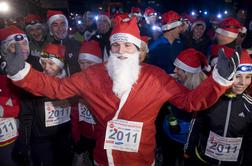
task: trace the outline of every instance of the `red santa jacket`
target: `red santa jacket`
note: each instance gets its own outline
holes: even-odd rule
[[[155,138],[155,127],[154,123],[159,110],[163,103],[167,101],[181,109],[186,110],[190,112],[204,109],[214,104],[220,96],[220,95],[224,93],[228,87],[226,86],[222,86],[216,82],[222,80],[218,76],[217,72],[213,72],[213,77],[210,77],[203,82],[200,86],[192,91],[190,91],[178,83],[161,69],[151,65],[143,64],[141,70],[138,80],[133,86],[126,101],[121,110],[118,119],[122,119],[132,121],[143,122],[143,126],[141,136],[139,148],[137,153],[128,152],[113,150],[112,153],[115,165],[148,166],[152,164],[154,160]],[[92,112],[96,118],[97,122],[96,131],[99,135],[96,140],[96,146],[94,152],[95,161],[100,165],[108,165],[106,154],[104,147],[104,142],[107,122],[111,120],[114,116],[121,100],[112,92],[112,87],[113,83],[108,74],[104,64],[95,65],[90,67],[86,70],[75,74],[62,80],[55,78],[49,77],[31,68],[29,64],[26,64],[25,68],[12,78],[15,84],[37,95],[47,96],[51,98],[55,98],[64,99],[75,95],[79,95],[87,101],[92,108]],[[229,81],[229,85],[233,84]]]
[[[17,135],[14,134],[11,136],[6,137],[8,138],[7,140],[3,138],[3,137],[7,136],[5,135],[11,135],[10,130],[12,129],[16,129],[17,127],[16,120],[13,118],[16,118],[18,116],[20,109],[20,102],[17,96],[17,89],[7,77],[3,75],[0,75],[0,107],[2,114],[0,118],[0,126],[2,133],[1,131],[0,138],[0,147],[7,145],[11,143],[16,139]],[[7,133],[7,131],[9,131],[8,134]]]

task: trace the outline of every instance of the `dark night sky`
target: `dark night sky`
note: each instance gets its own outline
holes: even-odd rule
[[[227,3],[231,5],[224,4],[224,0],[156,0],[156,2],[160,2],[161,6],[156,9],[162,12],[163,12],[171,9],[180,12],[187,12],[192,10],[193,9],[200,9],[202,10],[207,9],[207,10],[215,13],[226,9],[230,9],[232,8],[234,3],[237,4],[236,7],[244,6],[252,8],[252,0],[233,0],[233,3]],[[75,11],[80,12],[93,6],[92,4],[100,4],[104,1],[102,0],[67,0],[69,1],[69,5],[70,11]],[[131,5],[132,7],[132,5],[141,7],[143,10],[146,6],[150,6],[142,0],[142,4],[137,3],[137,0],[130,0],[130,5],[124,5],[130,7],[128,8],[129,10]],[[126,3],[126,0],[117,1],[115,2],[122,2]]]

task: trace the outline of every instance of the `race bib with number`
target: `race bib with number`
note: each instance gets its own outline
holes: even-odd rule
[[[242,138],[241,137],[235,138],[224,137],[220,136],[215,133],[211,131],[210,131],[207,143],[205,154],[206,155],[217,160],[222,161],[237,161],[239,154],[242,142]]]
[[[0,118],[0,143],[3,142],[4,142],[11,139],[16,137],[18,134],[17,127],[17,123],[15,119],[13,118]]]
[[[120,119],[115,119],[117,120],[112,120],[107,123],[105,140],[104,147],[104,149],[111,149],[123,151],[132,152],[138,152],[141,136],[143,124],[143,122],[137,122],[124,120]]]
[[[83,121],[90,124],[96,124],[96,123],[91,113],[87,107],[83,103],[79,102],[78,104],[79,116],[79,121]]]
[[[45,102],[45,123],[46,127],[49,127],[59,125],[64,123],[70,121],[70,119],[71,107],[68,105],[62,105],[60,104],[56,101],[52,102]]]

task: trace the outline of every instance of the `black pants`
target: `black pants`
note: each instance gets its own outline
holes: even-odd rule
[[[31,143],[31,155],[33,166],[42,166],[40,165],[47,166],[71,166],[73,157],[73,152],[70,139],[68,137],[64,138],[63,136],[61,137],[56,138],[58,139],[40,140],[32,140]]]
[[[0,165],[3,166],[17,166],[17,164],[13,159],[13,152],[15,143],[16,142],[12,143],[6,146],[2,147],[0,147]]]

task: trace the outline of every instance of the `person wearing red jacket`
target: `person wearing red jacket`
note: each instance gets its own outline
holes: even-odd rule
[[[84,157],[88,159],[84,162],[88,162],[93,163],[93,151],[95,144],[95,131],[96,121],[90,110],[90,106],[88,105],[86,101],[80,98],[78,102],[72,109],[71,114],[72,132],[72,136],[75,143],[75,147],[74,149],[76,153],[75,156],[74,161],[75,159],[73,166],[82,163]],[[84,71],[85,70],[89,67],[96,64],[102,63],[102,52],[98,42],[95,40],[92,40],[88,41],[84,41],[80,49],[79,59],[78,61],[82,70]]]
[[[31,68],[29,64],[21,61],[23,58],[17,55],[10,55],[10,58],[1,58],[4,71],[7,71],[8,77],[12,79],[14,84],[27,90],[37,95],[45,95],[51,98],[63,99],[77,95],[86,100],[91,108],[92,113],[95,117],[97,123],[95,129],[97,134],[96,141],[96,146],[94,150],[94,159],[96,164],[101,166],[110,165],[122,165],[141,166],[154,165],[155,134],[156,132],[154,123],[159,110],[165,101],[167,101],[181,109],[186,110],[190,112],[204,109],[214,104],[220,95],[224,93],[233,82],[232,79],[239,62],[239,56],[238,52],[234,52],[233,56],[229,59],[221,53],[217,65],[211,77],[203,81],[195,90],[189,90],[178,83],[161,69],[151,65],[139,63],[139,49],[141,46],[140,33],[137,24],[136,18],[130,19],[131,18],[123,19],[119,16],[115,18],[115,26],[110,37],[111,53],[107,63],[99,64],[91,66],[85,70],[63,79],[56,78],[47,76]]]
[[[18,136],[18,120],[17,118],[19,114],[20,110],[20,102],[18,94],[18,88],[12,84],[12,82],[8,79],[6,75],[1,74],[0,77],[0,160],[1,166],[15,166],[18,164],[14,160],[12,156],[14,149],[15,141]],[[0,32],[1,50],[1,56],[5,56],[10,53],[15,53],[15,43],[17,42],[23,45],[21,49],[24,56],[28,56],[28,41],[25,34],[21,30],[14,26],[9,27],[5,28]]]

